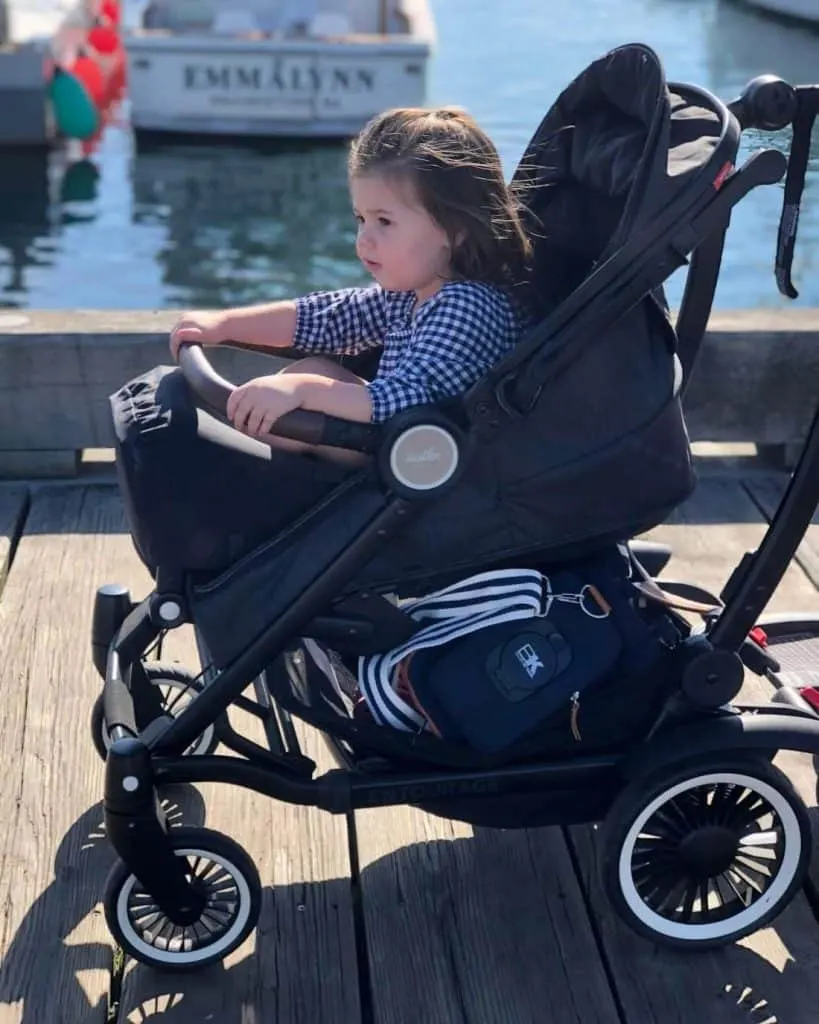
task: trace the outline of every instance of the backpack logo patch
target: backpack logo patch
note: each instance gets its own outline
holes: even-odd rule
[[[526,673],[529,679],[533,679],[539,670],[545,667],[536,650],[530,643],[526,643],[515,651],[515,655],[518,661]]]

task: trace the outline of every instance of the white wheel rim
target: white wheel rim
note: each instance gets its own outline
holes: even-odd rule
[[[796,814],[782,794],[764,781],[739,773],[709,773],[686,780],[661,794],[642,810],[631,826],[623,842],[618,859],[618,882],[626,903],[635,917],[654,932],[668,938],[693,942],[721,939],[747,929],[760,919],[782,898],[792,881],[800,860],[802,849],[802,838]],[[736,785],[755,792],[765,800],[777,816],[782,830],[785,852],[775,876],[763,894],[750,906],[743,911],[719,921],[705,924],[689,924],[670,920],[649,907],[638,892],[632,873],[632,859],[635,845],[645,825],[659,807],[685,791],[714,784]]]
[[[214,726],[211,722],[185,752],[186,756],[197,756],[206,753],[212,742],[214,734]],[[151,684],[179,691],[189,691],[192,700],[198,691],[195,687],[179,680],[159,677],[150,679]],[[107,752],[110,748],[111,744],[109,731],[103,719],[101,734],[104,747]]]
[[[173,851],[176,856],[198,857],[218,865],[230,875],[236,887],[238,896],[238,906],[234,920],[225,933],[212,943],[194,950],[173,949],[163,950],[146,941],[142,933],[135,928],[129,912],[129,901],[138,880],[134,874],[129,875],[119,893],[116,903],[116,918],[123,937],[133,950],[138,959],[174,966],[190,965],[212,958],[217,960],[225,955],[247,924],[251,913],[251,893],[245,877],[229,859],[206,850],[186,848]]]

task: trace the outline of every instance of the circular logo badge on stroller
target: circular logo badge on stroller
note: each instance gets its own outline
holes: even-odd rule
[[[456,440],[448,431],[437,425],[423,424],[409,428],[395,440],[390,453],[390,468],[396,480],[402,485],[412,490],[425,491],[441,487],[453,476],[458,466],[459,452]]]

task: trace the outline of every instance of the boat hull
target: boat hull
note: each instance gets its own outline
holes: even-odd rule
[[[135,130],[181,134],[304,137],[344,137],[356,133],[371,116],[391,106],[416,106],[424,104],[430,44],[417,42],[329,43],[289,42],[280,40],[232,41],[192,36],[154,36],[148,34],[126,37],[132,124]]]

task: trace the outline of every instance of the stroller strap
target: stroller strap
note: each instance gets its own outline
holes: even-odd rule
[[[793,120],[793,137],[785,184],[783,206],[778,233],[775,273],[778,290],[786,297],[795,299],[799,294],[792,282],[792,269],[800,212],[800,206],[805,184],[813,127],[819,108],[819,89],[812,87],[797,88],[797,112]]]
[[[718,604],[710,604],[672,594],[665,590],[653,580],[645,580],[632,584],[648,599],[677,610],[694,612],[704,615],[710,615],[720,611],[722,606]]]

